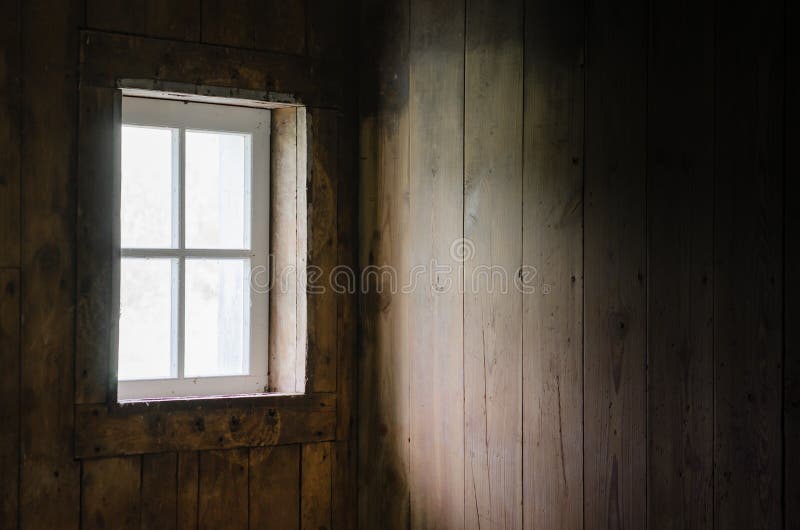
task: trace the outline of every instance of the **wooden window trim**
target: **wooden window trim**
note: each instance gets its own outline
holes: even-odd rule
[[[336,299],[331,296],[309,305],[308,346],[305,395],[269,394],[124,403],[116,402],[116,356],[111,354],[110,341],[116,325],[111,287],[115,242],[112,227],[118,223],[118,206],[112,177],[119,160],[117,124],[121,122],[119,85],[192,94],[211,98],[234,97],[253,101],[253,106],[280,107],[306,105],[309,134],[316,108],[336,109],[341,96],[333,85],[326,86],[317,80],[337,78],[324,73],[324,68],[305,59],[277,54],[227,49],[213,46],[84,31],[81,38],[81,61],[78,171],[78,249],[77,264],[78,296],[76,310],[75,457],[82,458],[179,450],[219,449],[334,440],[337,428],[336,393],[336,365],[329,352],[336,352],[337,337],[325,332],[326,326],[313,326],[314,314],[336,317]],[[332,225],[336,226],[336,210],[317,209],[312,216],[312,195],[309,189],[309,241]],[[336,173],[336,160],[324,155],[336,150],[336,145],[315,152],[308,141],[308,172]],[[159,76],[148,80],[142,74],[155,72]],[[315,264],[309,242],[309,264]],[[118,57],[129,57],[133,60],[120,61]]]

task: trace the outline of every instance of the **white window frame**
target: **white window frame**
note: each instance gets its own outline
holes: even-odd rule
[[[122,93],[122,125],[160,127],[177,129],[177,141],[173,140],[173,248],[119,248],[120,264],[122,258],[175,258],[178,263],[178,274],[173,276],[173,321],[172,326],[173,378],[117,381],[118,401],[188,397],[203,397],[266,393],[268,386],[268,349],[269,303],[267,289],[253,287],[264,281],[251,282],[250,273],[269,278],[269,235],[270,111],[266,109],[142,97],[141,91],[129,96]],[[250,226],[249,249],[187,249],[185,242],[185,133],[187,129],[214,132],[242,133],[250,135],[250,190],[251,206],[249,214]],[[245,280],[250,288],[249,343],[245,352],[248,375],[196,377],[184,377],[185,337],[185,292],[186,260],[194,258],[221,259],[251,259]],[[119,301],[119,276],[117,272],[114,300]],[[119,356],[118,341],[115,354]]]

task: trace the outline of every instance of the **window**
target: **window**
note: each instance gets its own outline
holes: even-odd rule
[[[259,393],[268,391],[269,293],[255,275],[269,275],[270,215],[270,109],[126,96],[122,97],[122,108],[118,293],[119,307],[118,344],[118,400]]]

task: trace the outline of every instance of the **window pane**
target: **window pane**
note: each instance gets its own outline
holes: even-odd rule
[[[190,131],[186,131],[186,243],[188,248],[221,248],[244,249],[249,247],[250,179],[249,135]]]
[[[174,363],[172,353],[174,349],[172,330],[174,319],[173,304],[177,275],[177,259],[141,259],[125,258],[121,260],[120,294],[119,350],[119,380],[166,378],[172,376]]]
[[[249,313],[249,281],[248,276],[249,260],[234,259],[222,260],[188,259],[186,263],[186,318],[185,341],[185,373],[187,377],[230,375],[242,375],[248,373]]]
[[[173,136],[177,142],[177,131],[173,129],[122,125],[121,215],[121,247],[126,248],[167,248],[174,245],[173,230],[173,206],[178,194],[173,194],[173,164],[177,164],[177,160],[173,160]]]

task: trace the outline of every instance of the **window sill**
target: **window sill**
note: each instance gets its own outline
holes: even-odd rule
[[[131,400],[121,403],[76,405],[75,414],[76,430],[75,455],[78,459],[150,453],[236,448],[325,441],[334,440],[336,427],[336,395],[327,394],[252,394],[199,399],[175,398],[156,400]]]

